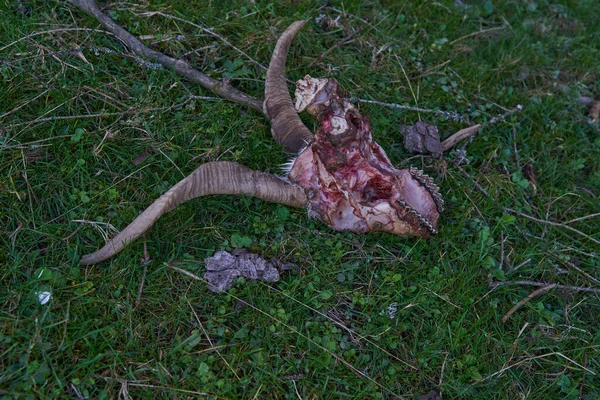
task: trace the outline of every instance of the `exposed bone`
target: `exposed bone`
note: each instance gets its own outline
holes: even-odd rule
[[[181,181],[160,197],[120,233],[102,248],[94,253],[83,256],[80,263],[84,265],[93,264],[106,260],[122,250],[126,246],[144,233],[163,215],[184,202],[202,196],[216,194],[242,194],[254,196],[263,200],[289,205],[295,207],[304,207],[308,203],[303,190],[288,183],[274,175],[258,172],[236,163],[222,161],[204,164],[199,167],[190,175]]]
[[[356,108],[338,93],[338,82],[333,79],[317,79],[306,76],[303,80],[297,81],[296,104],[297,109],[305,109],[319,120],[321,127],[316,133],[311,145],[300,153],[288,176],[289,180],[314,194],[309,201],[309,211],[334,229],[361,233],[371,231],[384,231],[400,235],[428,236],[437,233],[437,221],[443,206],[438,188],[431,178],[416,169],[406,170],[395,169],[381,147],[373,141],[368,119],[360,114]]]

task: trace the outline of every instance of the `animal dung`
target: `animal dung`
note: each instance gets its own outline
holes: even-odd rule
[[[280,279],[280,272],[297,268],[292,264],[287,264],[277,260],[268,261],[256,254],[250,253],[243,249],[236,249],[231,253],[224,251],[219,251],[212,256],[205,259],[206,272],[203,277],[208,281],[208,289],[214,292],[219,293],[225,292],[231,288],[235,280],[239,277],[243,277],[247,279],[260,280],[267,282],[278,282]]]
[[[436,126],[424,123],[419,121],[415,125],[409,126],[402,126],[401,131],[404,135],[404,143],[407,150],[414,153],[418,153],[431,154],[435,157],[441,157],[443,151],[438,130]]]

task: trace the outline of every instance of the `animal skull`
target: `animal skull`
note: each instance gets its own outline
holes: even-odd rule
[[[437,221],[443,205],[438,189],[428,177],[415,169],[399,170],[394,168],[384,151],[377,143],[373,142],[368,118],[361,115],[357,109],[338,93],[338,82],[334,79],[315,79],[308,76],[296,83],[296,111],[306,110],[320,121],[320,125],[311,144],[302,151],[292,166],[288,176],[290,181],[305,189],[309,199],[309,213],[316,216],[335,230],[361,233],[371,231],[383,231],[401,235],[428,236],[437,232]]]
[[[110,258],[150,228],[158,218],[188,200],[210,194],[244,194],[296,207],[307,207],[310,215],[315,216],[335,230],[358,232],[383,231],[395,234],[427,237],[437,232],[437,223],[443,204],[438,188],[431,178],[414,168],[399,170],[394,168],[384,151],[372,138],[369,120],[338,93],[338,82],[334,79],[315,79],[308,76],[297,82],[295,106],[288,91],[285,76],[285,62],[291,41],[306,21],[296,21],[282,34],[275,48],[266,76],[264,110],[271,123],[273,137],[285,150],[298,154],[285,178],[254,171],[236,163],[226,162],[205,163],[159,198],[119,234],[98,251],[82,257],[81,264],[94,264]],[[314,136],[296,114],[304,109],[317,118],[321,126]],[[111,27],[110,23],[93,2],[85,2],[85,11],[106,22],[105,26]]]

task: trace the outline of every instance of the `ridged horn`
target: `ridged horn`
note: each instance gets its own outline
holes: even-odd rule
[[[210,162],[202,165],[160,197],[121,232],[104,246],[96,252],[83,256],[79,262],[83,265],[94,264],[106,260],[119,252],[149,229],[160,217],[184,202],[201,196],[217,194],[241,194],[253,196],[266,201],[284,204],[295,207],[306,207],[307,199],[303,189],[296,187],[274,175],[255,171],[236,163],[228,162]]]
[[[303,123],[296,112],[287,85],[285,74],[286,59],[291,42],[307,21],[296,21],[289,26],[279,39],[274,50],[266,76],[265,85],[265,99],[263,107],[265,112],[271,123],[271,130],[275,141],[287,151],[297,153],[312,140],[312,133]]]

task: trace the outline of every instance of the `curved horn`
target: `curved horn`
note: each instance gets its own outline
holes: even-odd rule
[[[94,264],[106,260],[119,252],[149,229],[162,215],[172,210],[183,202],[202,196],[214,194],[241,194],[250,195],[264,200],[296,207],[306,207],[307,199],[303,189],[290,184],[275,175],[254,171],[237,163],[227,162],[210,162],[202,165],[160,197],[121,232],[103,247],[94,253],[83,256],[79,262],[83,265]]]
[[[265,85],[265,99],[263,108],[271,123],[274,140],[287,151],[297,153],[312,140],[312,132],[303,124],[294,107],[287,85],[285,74],[286,59],[291,42],[306,21],[296,21],[289,26],[279,39],[274,50],[266,76]]]

